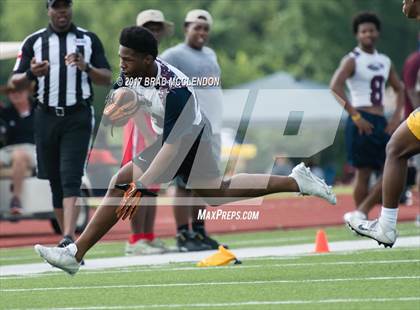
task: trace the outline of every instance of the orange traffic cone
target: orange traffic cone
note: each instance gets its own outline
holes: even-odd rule
[[[326,253],[330,252],[329,249],[327,237],[325,232],[323,232],[325,231],[321,229],[317,231],[315,243],[315,253]]]

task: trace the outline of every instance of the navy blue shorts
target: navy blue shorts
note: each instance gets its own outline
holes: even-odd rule
[[[345,132],[346,141],[347,157],[348,162],[353,166],[357,168],[371,168],[377,170],[381,170],[384,165],[386,153],[386,146],[390,138],[390,137],[385,131],[387,124],[385,117],[358,110],[359,112],[364,119],[368,121],[374,126],[372,134],[368,135],[364,134],[360,135],[356,126],[350,116],[347,120]]]

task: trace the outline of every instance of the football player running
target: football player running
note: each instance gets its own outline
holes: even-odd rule
[[[168,182],[175,177],[181,177],[197,196],[214,206],[229,202],[281,192],[293,192],[321,197],[332,204],[336,203],[335,195],[324,181],[313,175],[303,163],[297,165],[289,176],[279,176],[259,174],[238,174],[222,181],[211,145],[211,127],[208,120],[202,114],[195,98],[194,89],[189,86],[167,83],[168,80],[189,80],[186,76],[174,67],[157,58],[158,53],[157,42],[152,33],[143,27],[133,26],[122,29],[119,41],[120,45],[119,49],[120,65],[122,73],[117,84],[122,87],[111,96],[111,102],[105,109],[105,115],[116,124],[121,126],[128,120],[120,119],[118,115],[125,117],[127,111],[119,99],[128,102],[133,100],[139,103],[141,109],[151,115],[155,131],[160,135],[158,141],[144,150],[129,163],[122,167],[112,179],[106,195],[85,230],[75,242],[64,248],[45,247],[40,245],[35,245],[35,251],[50,264],[74,275],[78,270],[82,259],[89,249],[103,237],[120,219],[133,218],[142,196],[155,195],[147,189],[151,184]],[[139,78],[140,83],[126,85],[130,78]],[[152,77],[158,84],[146,84]]]

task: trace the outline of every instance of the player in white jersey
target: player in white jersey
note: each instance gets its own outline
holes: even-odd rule
[[[131,229],[131,233],[128,238],[125,248],[125,255],[135,255],[156,254],[163,253],[169,250],[159,238],[155,238],[154,229],[156,214],[157,210],[156,205],[152,203],[140,209],[133,218],[130,223]],[[122,165],[124,165],[131,161],[133,157],[146,147],[152,144],[157,135],[152,131],[150,117],[144,113],[136,113],[136,116],[131,119],[124,128],[124,146],[123,144],[124,155]],[[173,31],[173,23],[166,20],[164,14],[159,10],[149,9],[140,12],[137,16],[136,21],[137,26],[141,26],[151,31],[159,44],[164,37],[170,35]],[[156,185],[152,187],[155,192],[160,191],[160,186]],[[149,198],[153,200],[157,198]]]
[[[351,217],[356,217],[366,219],[369,211],[381,200],[382,185],[380,180],[369,190],[369,183],[372,173],[382,171],[385,160],[385,148],[390,136],[400,123],[403,104],[403,87],[389,57],[376,51],[375,44],[379,36],[380,28],[380,22],[377,16],[371,13],[361,13],[353,18],[353,30],[359,45],[351,52],[343,58],[331,81],[330,87],[333,93],[348,113],[349,117],[346,126],[346,145],[348,162],[356,168],[355,184],[353,196],[357,210],[345,214],[344,219],[347,223]],[[388,123],[384,115],[383,100],[386,82],[393,88],[397,96],[396,110]],[[345,83],[350,91],[350,99],[346,96],[345,89]]]
[[[396,228],[398,213],[398,206],[399,200],[404,188],[407,172],[407,163],[409,158],[416,154],[420,154],[420,106],[410,114],[406,121],[401,124],[392,136],[387,147],[387,156],[384,169],[382,201],[383,204],[379,218],[369,221],[356,218],[352,218],[348,224],[357,234],[370,238],[377,241],[379,245],[383,243],[385,247],[392,247],[396,241],[398,234]],[[420,0],[404,0],[403,5],[403,13],[409,18],[420,20]],[[407,86],[407,94],[412,104],[417,105],[420,101],[420,88],[414,87],[416,85],[410,81]],[[420,75],[417,75],[417,80],[416,84],[420,82]]]
[[[214,205],[286,191],[318,196],[335,205],[337,199],[325,182],[314,175],[302,163],[294,168],[289,177],[283,176],[252,174],[237,174],[228,179],[220,179],[216,158],[212,152],[210,124],[199,108],[192,88],[181,85],[173,86],[163,83],[163,79],[183,78],[183,74],[171,66],[156,58],[158,52],[156,40],[151,32],[142,27],[127,27],[121,32],[119,52],[121,68],[124,75],[117,86],[129,86],[116,90],[105,110],[107,116],[110,108],[119,115],[124,114],[125,109],[114,108],[124,105],[117,98],[132,96],[131,102],[153,116],[155,129],[160,136],[161,140],[144,150],[131,162],[121,168],[111,181],[106,195],[85,230],[76,242],[64,248],[35,246],[36,252],[50,264],[74,275],[78,271],[81,259],[90,248],[121,219],[132,218],[139,204],[141,195],[146,196],[151,194],[148,188],[151,184],[169,181],[176,177],[181,177],[197,196]],[[132,87],[133,78],[141,79],[140,86]],[[153,78],[160,82],[149,85],[145,81]]]

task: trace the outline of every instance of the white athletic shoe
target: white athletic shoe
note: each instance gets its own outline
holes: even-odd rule
[[[77,251],[77,246],[73,243],[63,248],[55,247],[46,247],[38,244],[34,246],[35,251],[47,262],[51,265],[60,269],[61,269],[71,275],[76,274],[80,267],[80,263],[76,261],[75,255]]]
[[[397,239],[398,233],[396,229],[385,227],[381,225],[378,219],[372,220],[374,221],[363,220],[355,218],[351,218],[348,224],[350,228],[358,234],[362,236],[370,238],[377,241],[379,245],[383,244],[386,247],[392,247]]]
[[[159,241],[155,242],[151,242],[144,240],[140,240],[135,243],[131,244],[127,241],[125,248],[125,254],[128,255],[146,255],[161,254],[166,252],[166,250],[163,244],[163,242]]]
[[[148,245],[152,245],[150,246],[160,248],[162,249],[164,253],[168,253],[170,252],[174,253],[175,252],[179,252],[178,248],[175,246],[169,246],[164,243],[160,238],[156,238],[148,243],[150,244]]]
[[[358,210],[353,210],[355,211],[351,211],[344,214],[343,219],[345,223],[349,223],[352,218],[358,219],[361,220],[367,220],[367,218],[366,214]]]
[[[304,165],[304,163],[300,163],[300,164],[294,167],[291,174],[289,176],[295,179],[299,187],[301,195],[311,195],[319,197],[324,199],[334,205],[336,204],[336,196],[332,191],[331,187],[326,184],[324,180],[316,176],[311,172],[309,168]]]
[[[148,244],[152,245],[154,247],[162,248],[164,251],[164,253],[178,253],[179,251],[178,247],[174,246],[169,246],[164,243],[160,238],[156,238]]]

